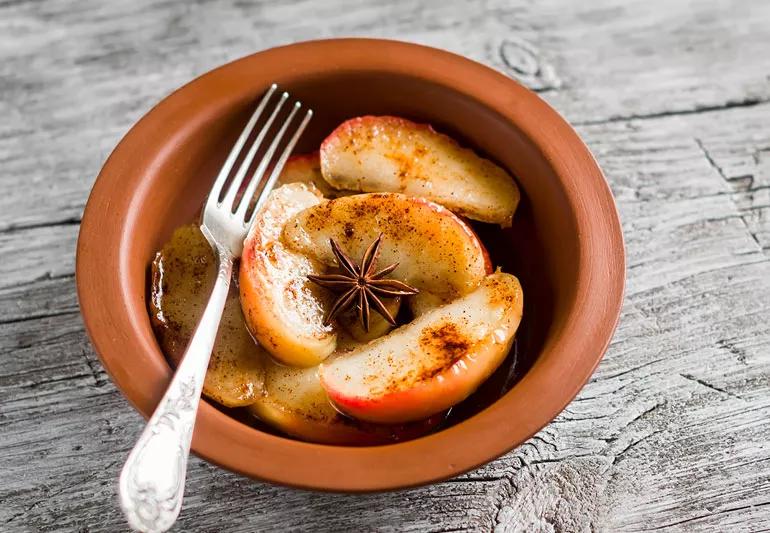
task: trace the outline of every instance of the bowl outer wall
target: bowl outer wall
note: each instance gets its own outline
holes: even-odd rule
[[[625,262],[621,227],[612,195],[594,158],[573,129],[539,97],[502,74],[463,57],[437,49],[395,41],[368,39],[336,39],[305,42],[267,50],[224,65],[194,80],[159,103],[130,130],[115,149],[98,176],[85,209],[78,242],[76,274],[79,300],[86,328],[99,357],[116,385],[147,419],[153,412],[173,374],[148,331],[146,308],[131,304],[135,287],[126,281],[132,257],[129,242],[142,223],[131,215],[134,200],[148,197],[146,176],[165,153],[180,144],[169,128],[183,128],[174,122],[182,111],[189,113],[189,122],[205,119],[194,112],[206,109],[205,101],[217,100],[221,105],[232,105],[231,89],[244,69],[259,69],[266,85],[297,73],[368,71],[414,77],[449,87],[476,100],[513,122],[539,150],[560,180],[571,205],[579,237],[575,287],[569,312],[549,336],[548,344],[532,368],[507,394],[476,416],[437,433],[404,443],[361,448],[312,444],[262,433],[201,402],[192,443],[194,453],[223,467],[254,478],[302,488],[354,492],[397,489],[419,485],[455,476],[493,459],[525,441],[552,420],[579,392],[604,354],[617,323],[623,299]],[[150,364],[136,365],[131,354],[149,354]]]

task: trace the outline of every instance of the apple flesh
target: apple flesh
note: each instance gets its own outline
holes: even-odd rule
[[[415,319],[433,308],[449,303],[449,301],[436,295],[426,292],[422,292],[409,298],[408,303],[409,309]]]
[[[343,412],[357,419],[379,423],[400,423],[423,419],[461,402],[492,374],[505,358],[509,351],[522,314],[523,296],[520,284],[514,276],[499,272],[486,277],[475,291],[448,304],[427,311],[410,323],[373,342],[347,353],[340,354],[320,364],[319,373],[321,383],[334,405]]]
[[[322,200],[320,194],[311,184],[291,183],[274,190],[258,214],[245,242],[239,270],[240,300],[247,326],[258,342],[277,359],[285,364],[303,367],[315,366],[335,350],[336,336],[331,326],[323,325],[324,308],[328,303],[329,293],[307,281],[307,274],[323,274],[325,267],[310,257],[287,248],[281,240],[281,231],[286,221],[305,209],[319,204]]]
[[[430,126],[391,116],[363,116],[346,121],[336,128],[322,143],[320,151],[321,171],[325,180],[334,188],[368,192],[399,192],[432,200],[458,213],[475,220],[509,226],[520,199],[519,189],[511,176],[501,167],[456,143],[453,139],[434,130]]]
[[[358,261],[366,249],[379,235],[383,235],[378,265],[381,269],[397,261],[399,265],[389,276],[448,300],[473,291],[491,270],[491,264],[486,250],[470,227],[448,209],[424,199],[393,193],[372,194],[360,194],[321,202],[296,214],[284,226],[283,239],[287,246],[297,253],[310,257],[330,267],[337,266],[328,240],[334,239],[347,254]]]
[[[302,183],[314,185],[321,193],[326,198],[332,198],[346,194],[345,192],[335,189],[328,184],[322,176],[319,151],[307,154],[300,154],[291,156],[286,162],[277,181],[276,188],[289,183]]]

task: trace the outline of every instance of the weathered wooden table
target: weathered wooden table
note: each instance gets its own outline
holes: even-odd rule
[[[620,208],[629,256],[626,305],[613,344],[590,383],[557,420],[515,451],[466,476],[423,488],[391,494],[348,496],[308,493],[254,482],[193,459],[185,504],[177,531],[329,530],[484,531],[768,531],[770,524],[770,3],[762,1],[685,2],[676,0],[516,2],[297,0],[283,2],[201,1],[196,2],[64,0],[39,1],[0,1],[0,487],[0,531],[113,531],[126,529],[116,505],[116,475],[143,422],[109,381],[84,334],[75,294],[74,250],[82,208],[100,165],[125,131],[160,98],[188,80],[224,62],[280,43],[342,35],[386,36],[443,47],[492,65],[536,90],[576,126],[604,168]]]

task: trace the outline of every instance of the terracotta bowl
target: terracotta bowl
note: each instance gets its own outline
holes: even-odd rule
[[[299,151],[314,149],[332,128],[346,118],[364,114],[395,114],[430,123],[505,166],[518,179],[524,198],[512,230],[490,233],[493,258],[522,279],[526,305],[521,331],[518,383],[498,400],[456,425],[410,442],[362,448],[310,444],[259,431],[204,401],[199,412],[193,442],[193,452],[215,464],[254,478],[304,488],[340,491],[369,491],[409,487],[458,475],[495,458],[525,441],[552,420],[576,395],[602,357],[618,319],[624,284],[624,250],[618,217],[611,193],[595,160],[570,126],[538,96],[496,71],[451,53],[406,43],[379,40],[345,39],[301,43],[254,54],[207,73],[164,99],[128,132],[105,164],[93,188],[83,218],[78,245],[77,282],[81,310],[93,345],[114,382],[145,417],[149,417],[173,375],[153,335],[146,309],[146,284],[149,261],[175,226],[193,220],[217,171],[255,102],[272,81],[278,83],[317,111]]]

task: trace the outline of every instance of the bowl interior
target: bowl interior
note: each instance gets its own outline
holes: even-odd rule
[[[507,168],[516,178],[522,189],[522,202],[511,228],[501,231],[496,226],[473,224],[489,249],[494,264],[519,277],[525,290],[525,310],[516,345],[516,365],[512,376],[506,365],[472,398],[453,413],[450,422],[456,422],[471,416],[495,399],[532,365],[542,349],[560,305],[567,305],[575,280],[575,271],[560,268],[577,262],[576,247],[565,246],[564,242],[576,242],[572,212],[558,179],[542,156],[516,126],[482,104],[447,87],[405,76],[372,72],[359,73],[336,73],[297,79],[281,85],[314,110],[315,115],[298,148],[297,153],[317,150],[323,138],[345,119],[366,114],[385,114],[402,116],[431,125]],[[147,267],[154,254],[178,225],[195,220],[213,179],[264,87],[256,86],[239,100],[219,107],[215,113],[186,132],[146,178],[152,191],[136,203],[133,215],[142,222],[142,229],[130,235],[131,262],[130,281],[137,289],[131,291],[132,305],[144,306]],[[149,318],[141,327],[150,332]],[[163,357],[157,348],[153,357]]]

